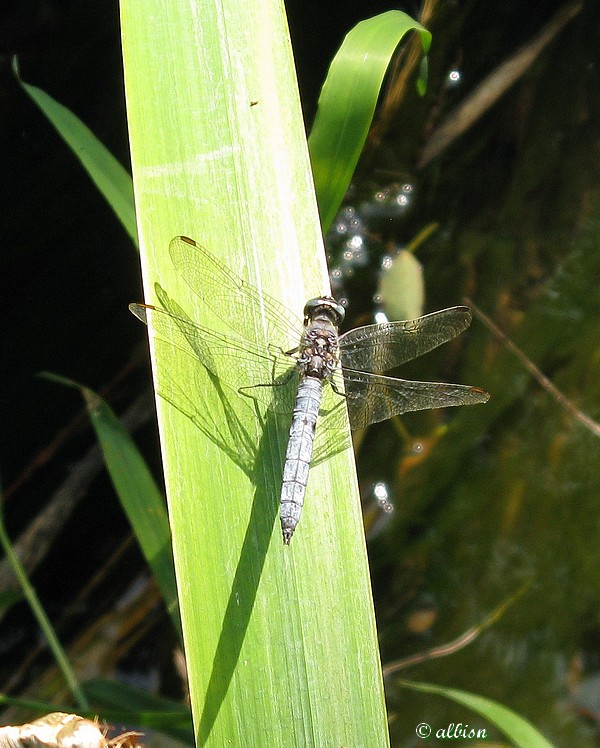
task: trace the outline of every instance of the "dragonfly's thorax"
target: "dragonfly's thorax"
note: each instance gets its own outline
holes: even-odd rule
[[[297,366],[301,375],[321,379],[327,379],[332,375],[338,364],[339,359],[338,338],[338,327],[343,319],[344,310],[335,300],[328,297],[322,297],[308,302],[305,308],[305,329],[301,339]]]
[[[301,375],[322,379],[327,379],[332,375],[338,363],[338,337],[337,332],[330,322],[326,321],[315,320],[306,329],[302,337],[300,347],[300,354],[297,365]]]

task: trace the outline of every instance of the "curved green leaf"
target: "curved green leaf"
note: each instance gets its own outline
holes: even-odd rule
[[[120,163],[77,116],[38,87],[26,83],[21,80],[15,61],[14,71],[21,86],[48,119],[81,163],[137,247],[137,233],[132,180],[129,174]]]
[[[400,681],[401,685],[413,690],[441,695],[474,711],[497,727],[520,748],[553,748],[552,744],[528,721],[512,710],[490,699],[457,689],[449,688],[430,684],[407,681]]]
[[[24,567],[13,547],[5,527],[3,509],[3,498],[0,493],[0,546],[3,550],[12,569],[19,583],[24,596],[30,607],[47,642],[49,648],[65,680],[79,707],[83,709],[88,708],[88,701],[76,674],[69,661],[65,651],[39,599],[35,590],[28,577]]]
[[[409,31],[416,30],[420,35],[424,53],[428,52],[432,34],[402,11],[393,10],[361,22],[349,32],[332,62],[319,99],[317,115],[309,138],[309,147],[322,227],[324,232],[328,229],[349,185],[369,130],[384,77],[397,45]],[[424,89],[424,79],[420,78],[418,88],[420,94]],[[423,65],[420,70],[423,76],[425,69]]]

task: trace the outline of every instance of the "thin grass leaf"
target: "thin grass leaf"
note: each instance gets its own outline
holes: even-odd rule
[[[479,637],[481,633],[498,621],[504,614],[508,607],[514,604],[531,586],[533,580],[527,580],[517,591],[507,598],[480,622],[474,626],[469,628],[454,640],[393,662],[387,663],[383,670],[385,678],[399,671],[434,658],[445,657],[449,656],[469,645]]]
[[[519,748],[553,748],[552,744],[532,725],[524,718],[510,709],[492,700],[461,690],[423,683],[408,681],[400,681],[401,686],[421,692],[441,695],[474,711],[496,726]]]
[[[287,425],[259,415],[235,389],[224,387],[194,358],[193,351],[161,339],[150,329],[163,459],[197,745],[370,746],[388,746],[387,725],[365,546],[351,450],[345,449],[324,460],[312,471],[304,514],[291,546],[284,549],[277,517]],[[121,0],[121,20],[128,117],[146,301],[156,304],[159,289],[191,318],[219,332],[227,332],[227,315],[212,314],[173,267],[168,248],[172,238],[183,233],[204,245],[222,264],[301,315],[305,301],[327,290],[327,273],[283,5],[275,0],[159,1]],[[250,320],[258,344],[265,344],[266,321],[257,312]]]
[[[5,528],[2,497],[0,495],[0,544],[14,573],[18,580],[24,595],[40,627],[58,667],[62,674],[69,689],[73,695],[78,706],[82,709],[88,709],[88,701],[76,675],[69,662],[65,652],[35,591],[28,578],[25,570],[13,548]]]
[[[72,112],[38,87],[26,83],[20,78],[15,58],[13,68],[18,81],[24,90],[48,119],[78,159],[114,212],[133,242],[137,247],[137,233],[131,176],[85,124]]]
[[[309,147],[323,232],[329,228],[349,185],[369,130],[384,77],[398,44],[409,31],[416,30],[420,35],[425,55],[431,43],[431,34],[417,22],[401,11],[392,10],[361,22],[349,32],[332,62],[320,95],[317,113],[309,139]],[[421,94],[424,89],[424,81],[421,76],[418,88]],[[426,74],[422,65],[421,74]]]
[[[164,602],[173,624],[181,638],[181,630],[169,524],[163,497],[137,447],[112,410],[102,398],[90,389],[67,378],[44,372],[44,378],[79,390],[85,401],[113,485],[144,555],[160,589]]]

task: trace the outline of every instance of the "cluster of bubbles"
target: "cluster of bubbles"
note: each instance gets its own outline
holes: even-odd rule
[[[395,508],[392,502],[388,485],[383,481],[378,481],[371,485],[370,491],[363,500],[363,515],[365,519],[365,525],[368,539],[372,540],[380,534],[388,524],[390,520]]]
[[[366,199],[354,200],[353,187],[349,191],[349,199],[336,216],[325,238],[325,244],[330,271],[330,279],[334,296],[344,305],[348,306],[348,296],[345,284],[353,278],[358,270],[369,270],[379,272],[386,261],[390,261],[389,255],[383,255],[383,240],[388,238],[397,220],[404,218],[412,206],[414,195],[414,186],[408,182],[401,183],[395,182],[371,192]]]
[[[382,481],[374,483],[373,490],[373,495],[380,509],[386,513],[390,513],[394,511],[394,506],[390,499],[389,490],[387,484]]]

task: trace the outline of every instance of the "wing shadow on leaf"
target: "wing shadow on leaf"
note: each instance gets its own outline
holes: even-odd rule
[[[278,489],[281,484],[285,451],[298,380],[295,375],[290,378],[287,372],[275,373],[275,380],[289,380],[279,386],[271,386],[268,381],[253,381],[254,386],[244,388],[243,394],[222,380],[217,373],[223,366],[215,362],[215,354],[210,349],[210,340],[206,345],[199,343],[198,336],[190,337],[187,326],[192,323],[180,306],[173,302],[160,285],[156,284],[155,289],[163,307],[169,314],[167,327],[163,314],[159,319],[154,311],[151,322],[160,321],[154,342],[158,360],[163,362],[158,389],[158,394],[189,419],[197,428],[223,451],[246,475],[256,485],[257,471],[264,467],[264,460],[260,460],[261,450],[255,436],[256,424],[262,434],[270,435],[267,426],[273,427],[279,436],[274,440],[280,443],[274,460],[270,459]],[[344,401],[326,388],[318,424],[312,463],[315,466],[348,448],[351,443],[346,433]],[[178,349],[178,375],[177,380],[169,373],[172,346]],[[208,407],[203,403],[216,401],[206,395],[212,388],[218,399],[218,409]]]

